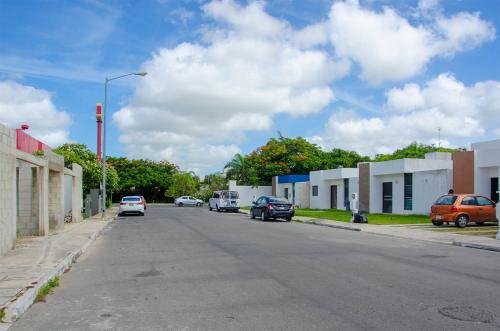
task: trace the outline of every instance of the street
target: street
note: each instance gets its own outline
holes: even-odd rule
[[[61,277],[60,284],[45,302],[34,304],[10,330],[324,330],[441,330],[446,329],[491,330],[500,328],[500,257],[499,253],[329,228],[292,222],[251,220],[248,215],[210,212],[207,208],[150,205],[144,217],[134,216],[120,217],[114,226],[98,239],[68,272]]]

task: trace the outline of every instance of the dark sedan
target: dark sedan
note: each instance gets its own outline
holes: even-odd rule
[[[291,221],[294,214],[294,206],[288,200],[284,198],[280,198],[272,196],[262,196],[256,200],[250,210],[250,215],[253,220],[257,217],[260,217],[263,221],[267,219],[277,219],[279,218],[284,219],[287,221]]]

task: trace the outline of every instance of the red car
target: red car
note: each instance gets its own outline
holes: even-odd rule
[[[473,222],[477,224],[482,224],[486,222],[493,222],[497,221],[496,214],[496,204],[490,199],[480,195],[468,194],[450,194],[439,197],[431,208],[430,218],[435,226],[439,226],[445,223],[455,223],[456,226],[461,228],[466,227],[468,223]]]

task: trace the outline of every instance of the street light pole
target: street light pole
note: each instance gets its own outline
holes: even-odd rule
[[[107,107],[108,83],[113,80],[114,80],[128,76],[134,75],[139,76],[146,76],[148,72],[140,72],[138,73],[132,73],[126,74],[111,78],[105,78],[105,87],[104,100],[103,115],[102,113],[103,121],[103,138],[102,145],[103,143],[102,149],[103,151],[102,162],[102,216],[104,219],[106,208],[106,172],[107,174],[106,161],[107,157],[106,150],[106,139],[107,117]]]

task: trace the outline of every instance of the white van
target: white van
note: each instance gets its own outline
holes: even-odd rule
[[[209,210],[225,211],[229,210],[230,211],[239,211],[240,206],[239,205],[239,195],[237,191],[215,191],[212,196],[209,200]]]

